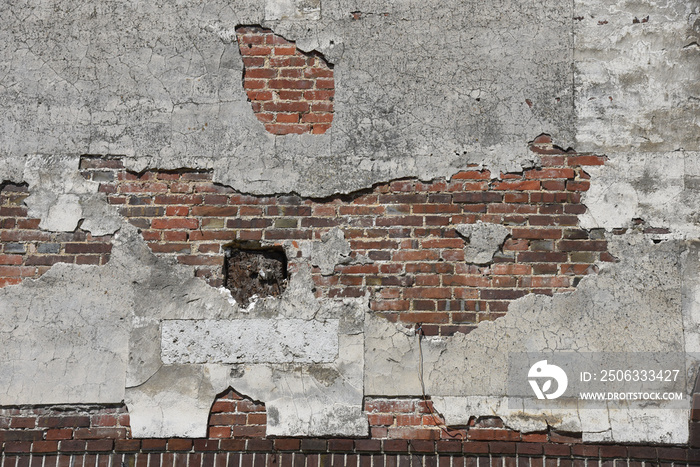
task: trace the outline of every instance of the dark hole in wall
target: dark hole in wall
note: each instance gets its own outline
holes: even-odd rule
[[[261,297],[278,296],[283,293],[287,285],[287,260],[284,250],[280,247],[264,247],[255,242],[246,242],[239,244],[229,245],[225,251],[224,274],[225,285],[231,292],[232,296],[240,306],[247,307],[253,296]]]

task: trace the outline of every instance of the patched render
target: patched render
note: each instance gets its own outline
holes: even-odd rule
[[[0,129],[0,181],[28,184],[27,217],[39,220],[38,233],[105,236],[100,265],[55,263],[32,266],[40,278],[21,272],[0,294],[0,405],[127,403],[133,437],[204,437],[213,399],[229,387],[267,404],[267,436],[368,436],[363,397],[422,396],[418,367],[421,349],[426,393],[449,425],[466,425],[471,417],[496,416],[525,433],[553,428],[583,433],[583,441],[686,444],[689,408],[591,410],[567,405],[545,412],[517,408],[506,392],[507,355],[518,351],[700,351],[699,224],[700,157],[697,2],[594,0],[526,2],[499,1],[485,9],[468,2],[364,1],[353,5],[329,0],[204,1],[187,3],[82,2],[69,1],[0,6]],[[488,169],[496,181],[506,173],[545,166],[572,148],[607,156],[607,164],[578,171],[576,183],[590,183],[575,230],[596,229],[608,246],[618,263],[599,261],[570,292],[550,296],[530,294],[510,301],[506,315],[476,323],[470,333],[420,339],[414,329],[378,316],[365,289],[351,297],[314,296],[314,274],[330,282],[341,267],[380,267],[368,255],[351,255],[350,235],[336,227],[302,241],[288,287],[280,297],[262,297],[244,309],[175,260],[152,253],[143,235],[150,226],[135,227],[120,216],[98,183],[81,176],[79,154],[124,155],[124,168],[138,174],[151,169],[211,169],[215,183],[247,195],[293,194],[313,198],[336,196],[411,177],[427,182],[468,169]],[[324,134],[272,135],[257,120],[241,79],[245,67],[234,28],[253,23],[293,42],[303,52],[318,51],[334,65],[333,125]],[[455,222],[467,263],[474,268],[504,260],[496,252],[509,241],[504,224]],[[543,157],[528,151],[526,142],[546,132],[562,147]],[[3,261],[14,261],[25,246],[3,240]],[[216,228],[170,233],[186,248],[190,233],[209,234]],[[687,368],[690,383],[697,373],[697,362],[689,354]],[[418,289],[406,273],[397,276],[400,287]],[[551,246],[546,238],[538,244],[545,256]],[[368,271],[359,280],[378,280]],[[277,337],[262,342],[258,333]]]

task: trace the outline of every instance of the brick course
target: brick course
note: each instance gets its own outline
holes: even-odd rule
[[[40,219],[29,217],[24,201],[29,194],[26,185],[6,183],[0,186],[0,287],[18,284],[25,278],[37,278],[46,272],[50,267],[59,262],[76,264],[103,265],[109,261],[111,250],[111,236],[94,237],[88,232],[78,229],[74,232],[61,233],[44,231],[39,228]]]
[[[297,49],[294,43],[274,34],[271,30],[256,26],[241,26],[235,29],[244,66],[243,85],[257,119],[264,124],[267,131],[276,135],[311,133],[316,134],[323,134],[330,128],[333,117],[333,102],[335,85],[333,69],[318,52],[305,53]]]
[[[123,169],[119,158],[84,157],[81,163],[84,177],[100,183],[99,189],[125,218],[138,228],[154,254],[174,257],[182,264],[192,266],[194,274],[216,287],[223,285],[224,247],[236,241],[255,241],[278,245],[287,244],[292,273],[301,253],[300,240],[319,240],[330,228],[339,227],[352,247],[352,258],[368,258],[370,263],[337,265],[332,275],[323,275],[317,267],[312,270],[318,298],[360,297],[369,294],[371,309],[389,319],[411,325],[421,322],[427,335],[469,332],[478,322],[497,318],[507,311],[509,302],[530,293],[547,294],[571,291],[585,275],[596,272],[596,261],[613,261],[601,230],[586,231],[578,227],[578,215],[586,210],[580,202],[585,166],[571,165],[571,161],[600,164],[601,157],[562,154],[557,156],[542,155],[542,167],[493,179],[488,171],[472,169],[429,182],[409,179],[380,184],[367,191],[324,199],[309,199],[292,195],[250,196],[212,182],[211,171],[148,171],[137,175]],[[25,186],[7,184],[0,192],[0,286],[17,284],[25,277],[37,277],[57,262],[104,265],[109,259],[111,236],[95,237],[79,230],[73,233],[52,233],[39,230],[39,219],[29,219],[23,201],[28,194]],[[456,224],[480,222],[503,224],[511,232],[490,265],[466,264],[464,254],[465,241],[455,230]]]
[[[543,157],[543,167],[492,179],[489,171],[473,169],[461,171],[451,178],[425,182],[410,178],[377,185],[371,190],[319,200],[290,195],[270,196],[250,196],[212,182],[211,171],[150,171],[138,174],[112,167],[111,181],[101,182],[100,189],[130,223],[138,227],[154,254],[176,257],[180,263],[192,266],[195,274],[217,288],[223,284],[223,248],[235,241],[252,241],[289,246],[291,271],[301,253],[300,240],[317,240],[332,227],[340,227],[351,246],[353,258],[369,257],[370,263],[337,265],[333,275],[324,276],[317,267],[312,271],[319,298],[361,297],[369,292],[371,309],[395,322],[423,323],[426,335],[469,332],[478,322],[497,318],[507,311],[508,303],[529,293],[548,294],[571,291],[585,275],[596,272],[596,261],[612,261],[602,230],[585,231],[578,226],[578,214],[585,212],[580,196],[588,187],[579,183],[586,175],[584,166],[570,165],[569,159],[598,164],[602,158],[563,155]],[[455,231],[456,224],[481,222],[503,224],[511,233],[490,265],[467,264],[464,257],[465,240]],[[104,179],[105,167],[93,168],[85,166],[85,176],[94,180]]]

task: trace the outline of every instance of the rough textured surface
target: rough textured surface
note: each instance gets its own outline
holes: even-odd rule
[[[484,264],[491,262],[494,255],[502,245],[506,237],[510,232],[507,228],[501,225],[489,224],[485,224],[479,221],[475,224],[463,224],[457,225],[455,229],[467,242],[465,249],[465,260],[467,263]]]
[[[231,321],[211,320],[163,320],[161,331],[161,359],[164,364],[185,363],[312,363],[333,362],[338,356],[338,320],[322,322],[291,319],[281,320],[252,320],[240,319]]]
[[[105,195],[97,192],[99,184],[90,182],[78,173],[80,158],[75,156],[48,156],[36,155],[27,158],[23,175],[20,180],[28,184],[31,192],[25,202],[29,209],[28,215],[42,219],[38,227],[48,231],[73,232],[83,220],[81,227],[97,236],[112,234],[119,228],[122,219],[107,205]],[[18,177],[8,174],[6,179],[18,179]]]
[[[321,242],[313,242],[305,243],[303,247],[303,253],[310,258],[312,265],[320,267],[321,274],[328,276],[333,274],[336,265],[341,264],[350,264],[355,259],[350,256],[352,250],[349,242],[345,240],[345,236],[342,230],[338,228],[334,228],[322,235]]]
[[[641,221],[660,238],[698,238],[700,234],[700,219],[697,213],[700,208],[700,199],[698,195],[700,188],[700,153],[691,151],[675,151],[663,153],[622,153],[611,156],[604,169],[600,167],[591,167],[587,169],[591,176],[591,188],[584,196],[584,202],[589,208],[588,212],[581,217],[582,225],[587,228],[601,227],[609,230],[630,227]]]
[[[133,437],[204,437],[213,399],[230,387],[266,405],[269,436],[368,436],[417,437],[425,432],[389,430],[378,412],[369,425],[362,398],[378,396],[411,408],[400,417],[425,422],[413,401],[425,391],[449,424],[474,426],[472,417],[502,417],[504,425],[537,436],[539,431],[581,432],[579,440],[686,443],[700,419],[686,408],[592,410],[578,405],[545,412],[513,408],[505,398],[507,353],[518,351],[699,351],[699,228],[699,1],[613,0],[456,2],[428,3],[416,0],[299,0],[168,2],[41,0],[0,4],[0,183],[13,182],[1,199],[0,310],[0,405],[127,402]],[[323,134],[271,135],[257,119],[248,97],[237,26],[268,29],[309,54],[321,53],[334,66],[333,125]],[[223,288],[223,251],[235,241],[252,239],[284,250],[292,265],[287,289],[277,297],[260,298],[246,307]],[[238,361],[217,344],[235,345],[194,334],[197,356],[164,357],[163,322],[206,327],[240,338],[247,355]],[[255,359],[284,349],[243,332],[253,321],[264,334],[276,326],[316,353]],[[309,339],[302,329],[330,329],[329,340]],[[697,360],[688,354],[688,376],[695,377]],[[51,443],[40,430],[23,436]],[[420,336],[406,323],[423,323]]]
[[[576,149],[587,151],[629,151],[634,149],[646,152],[659,152],[679,150],[697,151],[700,147],[700,85],[697,78],[700,72],[700,4],[697,0],[685,1],[666,1],[646,0],[631,2],[624,0],[576,0],[574,4],[573,25],[575,37],[574,62],[576,69],[575,101],[577,120]]]
[[[247,307],[250,301],[260,297],[279,296],[287,286],[287,262],[284,251],[280,250],[263,249],[247,250],[234,248],[226,250],[226,259],[224,264],[225,272],[225,285],[231,292],[232,298],[243,307]]]
[[[425,10],[420,2],[324,2],[319,17],[306,4],[248,1],[232,5],[221,0],[209,0],[200,4],[108,2],[90,5],[75,1],[3,7],[0,96],[3,135],[0,154],[14,158],[30,153],[104,153],[132,155],[132,168],[202,166],[215,168],[217,180],[251,192],[290,192],[321,195],[367,187],[375,182],[413,174],[425,179],[447,174],[467,161],[484,162],[495,168],[519,168],[521,159],[529,159],[522,143],[545,131],[566,145],[573,141],[571,5],[552,0],[537,5],[503,0],[484,10],[470,3],[440,4]],[[336,67],[335,115],[332,129],[324,135],[272,137],[255,119],[242,87],[243,63],[234,37],[236,25],[267,25],[303,50],[320,50]]]
[[[635,441],[652,439],[662,442],[680,443],[687,439],[687,425],[674,422],[677,416],[687,417],[687,410],[610,410],[602,415],[600,410],[566,408],[552,416],[509,409],[505,401],[508,353],[534,351],[615,352],[668,351],[685,351],[684,341],[677,338],[684,333],[681,297],[682,284],[680,254],[687,246],[679,242],[653,243],[649,237],[640,233],[612,239],[611,250],[622,262],[601,269],[598,275],[585,278],[573,293],[548,297],[529,295],[516,301],[503,319],[482,324],[467,336],[458,334],[451,338],[425,339],[423,345],[426,392],[434,397],[438,408],[445,416],[448,424],[463,424],[472,416],[501,415],[507,424],[518,429],[537,431],[550,425],[566,431],[583,431],[587,440]],[[391,324],[368,320],[365,386],[368,395],[420,394],[420,383],[417,370],[418,354],[418,338],[414,333],[396,328],[391,332]],[[630,420],[642,420],[648,430],[641,433]],[[386,375],[392,375],[388,385]]]

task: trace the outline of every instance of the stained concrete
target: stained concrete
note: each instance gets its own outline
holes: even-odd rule
[[[362,413],[363,323],[367,300],[318,301],[312,294],[309,266],[292,276],[283,297],[262,299],[245,311],[218,291],[192,275],[189,269],[153,255],[134,228],[124,224],[114,238],[111,261],[103,267],[57,264],[39,279],[0,289],[1,342],[0,372],[5,390],[0,395],[0,405],[75,403],[127,403],[134,437],[205,436],[208,414],[215,395],[232,385],[275,408],[278,418],[267,423],[270,434],[311,436],[332,433],[345,436],[359,436],[367,431],[367,420]],[[258,322],[270,326],[271,319],[277,319],[278,353],[286,354],[281,363],[260,363],[258,358],[238,360],[251,363],[247,370],[233,370],[239,366],[175,363],[172,350],[161,346],[161,323],[184,322],[199,326],[225,322],[229,329]],[[260,387],[256,374],[266,371],[276,381],[284,381],[284,388]],[[249,352],[271,344],[248,342]],[[262,335],[253,333],[246,336],[259,340]],[[296,347],[287,339],[296,337]]]
[[[632,2],[624,0],[575,0],[573,12],[576,123],[576,148],[580,151],[614,152],[621,151],[665,152],[677,150],[696,151],[700,150],[700,84],[697,79],[700,74],[700,4],[697,0],[681,1],[640,0]]]
[[[492,261],[494,255],[502,245],[505,239],[510,233],[509,229],[501,225],[484,223],[479,221],[475,224],[460,224],[455,227],[456,232],[465,239],[467,244],[464,249],[466,262],[476,264],[486,264]]]
[[[210,168],[215,180],[246,193],[291,193],[316,196],[346,193],[396,178],[449,176],[473,164],[500,173],[537,165],[539,157],[527,151],[527,142],[545,132],[561,147],[606,154],[609,161],[604,167],[586,167],[591,179],[582,227],[606,229],[617,264],[600,264],[600,274],[582,279],[575,292],[549,297],[529,295],[515,302],[503,319],[481,323],[470,335],[422,340],[426,390],[449,423],[462,424],[474,415],[502,416],[508,426],[525,430],[583,430],[585,440],[686,442],[688,409],[596,410],[566,406],[554,414],[512,409],[505,398],[506,353],[525,350],[589,351],[597,350],[698,352],[698,191],[700,184],[698,113],[698,0],[671,2],[609,0],[543,1],[452,2],[299,0],[178,3],[43,1],[0,4],[0,181],[28,182],[30,215],[40,218],[42,230],[73,231],[78,225],[96,235],[115,234],[111,261],[103,267],[57,264],[39,279],[0,289],[0,380],[4,389],[0,405],[127,402],[134,437],[204,436],[212,397],[229,387],[266,403],[270,436],[366,436],[363,395],[420,395],[418,338],[412,331],[367,314],[368,299],[318,300],[312,295],[311,264],[327,274],[350,257],[342,231],[303,245],[303,263],[281,298],[262,298],[246,309],[170,260],[155,257],[135,231],[109,207],[96,185],[78,175],[79,154],[123,154],[129,169]],[[242,88],[242,63],[233,29],[239,24],[261,24],[308,50],[319,50],[334,66],[336,87],[334,125],[325,135],[271,136],[255,118]],[[164,363],[160,329],[166,320],[234,323],[238,320],[304,320],[307,324],[337,322],[338,357],[323,363]],[[618,228],[630,229],[622,236],[610,236]]]
[[[594,166],[584,168],[591,177],[591,188],[582,196],[582,201],[588,208],[588,212],[580,216],[582,226],[586,228],[604,228],[608,230],[631,227],[636,224],[635,218],[641,220],[647,228],[666,228],[668,233],[656,232],[656,239],[690,239],[700,237],[700,218],[697,213],[700,209],[700,199],[698,195],[700,188],[700,151],[674,151],[661,153],[620,153],[612,154],[604,166]]]
[[[565,431],[584,432],[584,440],[630,442],[641,440],[680,443],[687,441],[687,423],[677,423],[678,418],[688,420],[689,399],[683,409],[642,408],[595,410],[582,407],[564,407],[551,416],[535,411],[514,409],[507,402],[508,353],[535,351],[563,352],[685,352],[684,323],[685,307],[681,298],[685,280],[693,288],[697,278],[682,275],[681,257],[688,251],[688,245],[680,241],[655,242],[640,232],[608,237],[611,253],[620,259],[620,263],[601,264],[599,273],[583,279],[574,292],[552,296],[528,295],[512,303],[506,316],[493,322],[483,322],[468,335],[459,334],[445,338],[424,338],[422,342],[425,390],[436,402],[436,408],[445,415],[447,424],[464,425],[471,416],[502,416],[508,426],[525,431],[541,431],[550,426]],[[416,334],[375,317],[366,323],[365,392],[369,395],[421,395],[418,367],[420,351]],[[636,427],[643,422],[647,428],[641,433]]]
[[[545,131],[568,146],[574,139],[571,5],[553,0],[537,3],[501,0],[485,8],[473,2],[441,3],[428,7],[414,0],[390,1],[242,1],[233,5],[223,0],[178,4],[163,1],[135,4],[126,0],[92,3],[66,0],[59,3],[44,1],[0,7],[0,100],[1,156],[15,158],[30,154],[127,154],[129,168],[212,167],[216,180],[247,192],[264,193],[296,192],[314,196],[357,190],[385,180],[414,175],[429,179],[450,174],[468,162],[484,163],[496,169],[519,169],[530,157],[522,143]],[[333,127],[325,135],[272,136],[254,116],[242,86],[242,62],[232,29],[241,24],[259,24],[296,43],[303,50],[319,50],[334,66],[336,88]]]
[[[165,364],[182,363],[312,363],[333,362],[338,356],[338,319],[323,322],[294,319],[239,319],[229,321],[215,320],[164,320],[161,325],[161,359]]]
[[[28,206],[28,216],[41,219],[39,226],[43,230],[59,232],[72,232],[80,225],[82,229],[90,232],[96,236],[111,234],[117,231],[122,221],[115,208],[108,205],[104,193],[98,193],[99,184],[85,179],[78,171],[80,160],[78,156],[58,156],[32,155],[25,159],[21,175],[14,164],[8,164],[4,170],[0,169],[0,176],[5,180],[26,182],[31,193],[24,203]]]
[[[365,255],[351,255],[351,247],[349,242],[345,239],[345,235],[341,229],[335,227],[321,235],[321,241],[311,241],[303,242],[301,246],[302,254],[304,258],[308,258],[313,266],[318,266],[322,275],[328,276],[333,274],[336,265],[357,264],[369,264],[374,262]]]

